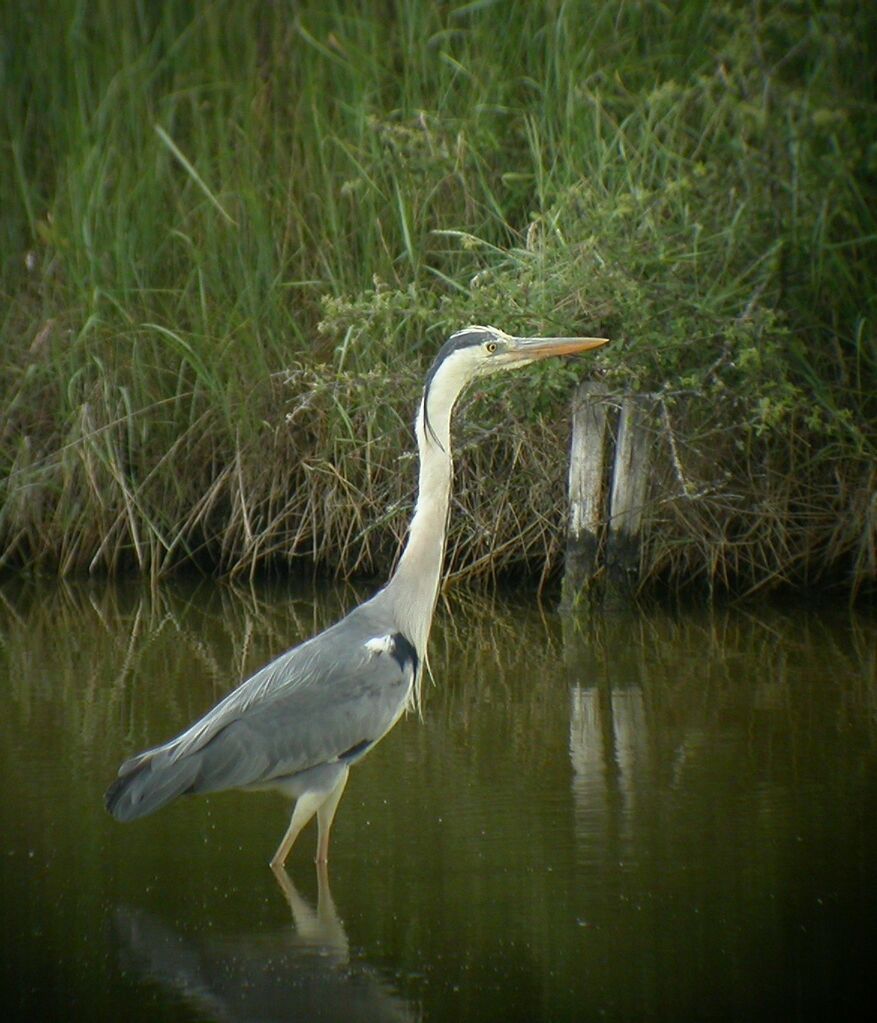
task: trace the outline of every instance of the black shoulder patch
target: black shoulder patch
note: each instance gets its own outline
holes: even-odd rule
[[[419,658],[416,650],[412,643],[402,633],[398,632],[392,635],[393,648],[392,655],[404,671],[409,662],[413,672],[416,674],[419,662]]]
[[[362,756],[372,744],[372,740],[364,739],[359,742],[343,753],[339,755],[338,759],[347,762],[351,762]]]

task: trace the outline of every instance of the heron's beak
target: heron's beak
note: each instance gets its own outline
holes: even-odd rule
[[[508,350],[508,356],[514,361],[531,362],[554,356],[575,354],[598,348],[608,343],[609,339],[588,337],[544,338],[537,337],[529,338],[513,338]]]

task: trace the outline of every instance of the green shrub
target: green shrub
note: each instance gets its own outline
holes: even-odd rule
[[[388,482],[408,447],[416,381],[446,333],[468,322],[490,322],[520,333],[604,333],[615,342],[596,362],[614,391],[642,390],[661,395],[659,488],[647,524],[643,576],[742,587],[836,576],[855,588],[874,578],[877,357],[875,318],[877,115],[873,93],[877,15],[856,0],[766,5],[578,0],[541,4],[391,2],[120,4],[57,0],[46,8],[15,2],[2,44],[5,133],[0,159],[3,423],[0,427],[0,558],[12,564],[48,562],[61,570],[138,568],[158,573],[187,560],[243,570],[301,555],[341,571],[385,571],[403,527],[412,474]],[[454,526],[451,561],[459,571],[555,571],[560,559],[562,465],[556,435],[573,382],[586,364],[548,366],[527,386],[488,387],[477,415],[509,425],[509,436],[482,443],[475,423],[462,432],[461,500],[470,513]],[[485,486],[482,473],[515,464],[522,437],[535,457],[520,490]],[[369,452],[387,444],[377,475],[357,476],[364,429]],[[538,523],[537,542],[523,512],[502,502],[521,501]],[[318,530],[313,509],[340,500]],[[385,394],[392,428],[372,409]]]

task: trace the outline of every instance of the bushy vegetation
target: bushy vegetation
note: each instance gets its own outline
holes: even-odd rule
[[[877,264],[877,14],[856,0],[775,4],[598,0],[535,3],[308,0],[267,4],[56,0],[7,5],[2,50],[5,133],[0,180],[3,297],[0,556],[6,565],[49,565],[63,572],[136,568],[158,574],[190,561],[239,573],[300,556],[341,573],[385,571],[405,526],[414,480],[409,428],[418,379],[445,334],[468,322],[492,322],[512,332],[603,333],[615,343],[589,364],[547,366],[536,378],[487,388],[461,430],[460,488],[450,545],[453,570],[476,575],[516,569],[549,577],[562,561],[566,409],[575,376],[598,365],[613,390],[658,394],[656,483],[646,522],[642,578],[744,589],[779,583],[840,582],[854,591],[877,575],[877,354],[874,268]]]

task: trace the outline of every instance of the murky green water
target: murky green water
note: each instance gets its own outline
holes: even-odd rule
[[[430,655],[437,686],[428,689],[423,721],[408,717],[353,773],[335,824],[329,882],[316,876],[310,832],[296,846],[284,891],[266,865],[287,823],[287,805],[276,794],[232,794],[180,801],[151,819],[122,827],[104,815],[101,795],[122,757],[170,736],[213,703],[238,678],[329,621],[357,596],[351,591],[235,593],[213,585],[167,587],[153,593],[134,586],[7,586],[0,589],[0,853],[1,857],[3,1016],[45,1020],[668,1020],[845,1018],[872,1002],[873,949],[877,926],[877,620],[844,610],[654,613],[598,618],[578,633],[531,603],[462,602],[441,610]]]

